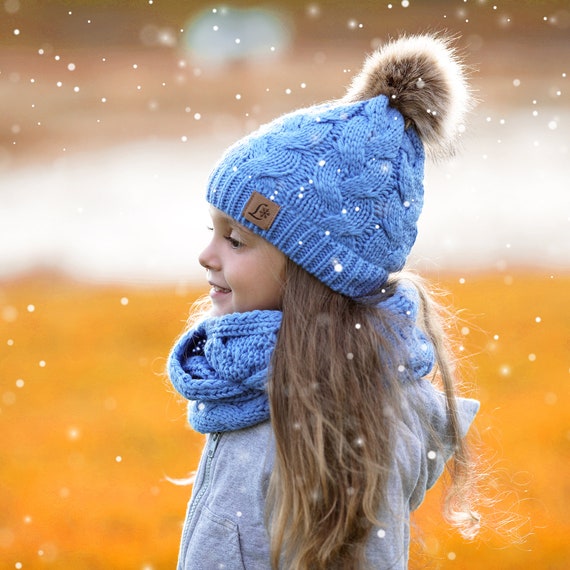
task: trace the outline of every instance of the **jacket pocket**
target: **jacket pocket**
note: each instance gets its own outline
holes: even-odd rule
[[[217,515],[204,506],[199,513],[199,518],[192,533],[188,538],[188,543],[185,556],[181,567],[187,570],[210,570],[219,568],[225,570],[246,570],[241,552],[238,526],[232,521]]]

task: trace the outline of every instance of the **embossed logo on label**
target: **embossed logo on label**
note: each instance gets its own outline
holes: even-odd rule
[[[243,217],[261,229],[266,230],[270,228],[274,221],[280,209],[280,206],[256,191],[253,191],[242,212]]]

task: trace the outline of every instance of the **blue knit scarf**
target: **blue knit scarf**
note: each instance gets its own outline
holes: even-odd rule
[[[232,431],[255,425],[269,419],[269,404],[266,390],[268,370],[283,315],[280,311],[257,311],[234,313],[218,317],[207,318],[182,336],[172,349],[168,362],[168,372],[174,388],[189,401],[188,418],[193,429],[201,433]],[[383,307],[395,315],[394,326],[389,334],[395,341],[406,347],[407,355],[403,364],[413,378],[418,379],[428,374],[434,364],[434,351],[431,343],[416,325],[418,309],[418,298],[415,289],[399,285],[394,295],[381,302]]]

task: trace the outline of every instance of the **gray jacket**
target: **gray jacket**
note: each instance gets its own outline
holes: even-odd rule
[[[264,522],[265,497],[274,459],[274,441],[270,422],[264,422],[253,427],[221,434],[209,434],[200,462],[186,516],[180,548],[178,570],[269,570],[269,538]],[[409,415],[400,424],[400,435],[396,448],[396,456],[388,488],[389,506],[378,515],[383,527],[373,530],[368,541],[367,554],[370,567],[380,569],[406,569],[408,562],[409,536],[409,515],[422,501],[426,492],[438,479],[452,453],[448,431],[444,397],[426,379],[408,386]],[[458,398],[462,434],[466,433],[480,406],[476,400]],[[431,427],[444,444],[437,452],[432,435],[425,430],[414,410],[417,405],[427,413]]]

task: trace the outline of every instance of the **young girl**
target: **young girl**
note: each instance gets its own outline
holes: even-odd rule
[[[211,311],[178,339],[167,363],[172,384],[188,401],[191,427],[208,435],[186,516],[179,557],[179,569],[314,569],[407,568],[410,517],[453,456],[446,515],[470,537],[476,532],[479,521],[466,492],[470,469],[463,439],[477,411],[478,401],[456,397],[443,334],[434,305],[420,282],[400,274],[416,237],[416,225],[423,203],[424,153],[438,158],[453,152],[455,138],[470,101],[462,66],[449,42],[439,36],[412,36],[391,42],[371,56],[342,99],[300,110],[273,121],[231,147],[212,172],[206,191],[212,219],[212,240],[199,257],[210,285]]]

